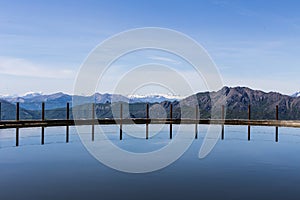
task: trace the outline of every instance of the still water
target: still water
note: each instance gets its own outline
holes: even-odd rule
[[[212,152],[205,159],[199,159],[198,154],[208,126],[199,125],[199,136],[181,158],[169,166],[161,170],[144,174],[130,174],[117,171],[102,164],[89,154],[81,142],[74,126],[70,128],[70,143],[65,144],[65,127],[46,128],[45,135],[45,145],[40,145],[40,128],[20,129],[20,147],[14,147],[15,129],[0,130],[0,200],[28,199],[32,200],[39,199],[63,200],[70,199],[188,199],[300,199],[300,129],[286,128],[279,128],[279,142],[275,143],[275,127],[251,127],[251,141],[247,141],[247,126],[225,126],[225,140],[219,140]],[[147,140],[124,134],[122,142],[119,140],[118,127],[114,126],[104,126],[103,129],[111,141],[122,148],[134,152],[144,152],[151,151],[161,148],[170,142],[168,128],[166,127],[156,135],[151,135],[151,125],[150,130],[151,139]],[[144,125],[135,132],[143,135]]]

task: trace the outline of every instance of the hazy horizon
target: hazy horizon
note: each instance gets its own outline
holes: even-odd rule
[[[82,96],[90,96],[95,94],[98,93],[104,95],[102,94],[107,94],[122,95],[129,98],[132,97],[132,98],[137,97],[144,97],[155,96],[155,95],[172,98],[176,98],[181,99],[186,97],[188,96],[182,96],[177,94],[165,93],[156,93],[136,94],[132,94],[126,95],[128,94],[112,93],[106,92],[102,93],[96,90],[94,94],[86,95],[83,94]],[[59,93],[62,93],[68,95],[74,95],[74,93],[69,93],[61,91],[49,92],[47,93],[39,91],[38,92],[34,91],[29,91],[24,93],[18,94],[1,94],[0,92],[0,98],[7,97],[21,97],[32,94],[45,95],[51,95]],[[247,86],[222,86],[224,87],[235,88],[239,87],[246,88],[250,88],[251,90],[255,90],[262,91],[267,93],[272,92],[279,93],[283,95],[291,96],[299,92],[300,92],[300,91],[295,91],[295,92],[291,94],[287,94],[281,93],[277,91],[272,91],[274,90],[267,91],[259,89],[252,88]],[[198,91],[195,93],[194,94],[206,92],[216,92],[222,89],[221,87],[219,90],[208,90]]]

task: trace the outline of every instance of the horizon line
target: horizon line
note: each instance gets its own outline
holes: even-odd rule
[[[96,94],[105,95],[105,94],[112,95],[120,95],[129,98],[135,98],[134,96],[136,96],[136,98],[139,98],[154,96],[161,96],[166,98],[183,99],[189,96],[194,95],[199,93],[212,92],[217,92],[221,90],[226,87],[231,89],[236,88],[246,88],[250,89],[254,91],[260,91],[266,93],[278,93],[282,95],[291,96],[295,95],[300,92],[300,91],[296,91],[292,94],[287,94],[276,91],[271,90],[267,91],[260,89],[252,88],[248,86],[228,86],[224,85],[223,87],[217,90],[210,90],[212,91],[207,90],[199,91],[192,94],[186,95],[185,96],[177,94],[165,93],[157,93],[139,94],[127,94],[129,95],[122,94],[118,94],[114,93],[106,92],[95,91],[95,93],[86,95],[84,94],[72,94],[68,92],[59,91],[51,93],[45,93],[40,91],[38,92],[31,91],[23,93],[24,94],[0,94],[0,98],[13,98],[24,97],[31,94],[43,95],[44,96],[48,95],[52,95],[61,93],[65,95],[74,96],[78,95],[79,96],[83,96],[88,97],[92,96]]]

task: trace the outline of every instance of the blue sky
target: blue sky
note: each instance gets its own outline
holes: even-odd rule
[[[49,93],[60,91],[72,94],[74,81],[81,64],[88,55],[90,51],[107,38],[122,31],[134,28],[149,27],[162,27],[176,30],[188,35],[194,39],[206,49],[218,67],[225,85],[232,86],[240,85],[267,91],[276,91],[286,94],[290,94],[300,90],[300,55],[300,3],[296,1],[227,1],[223,0],[201,1],[156,0],[148,1],[33,1],[15,1],[0,1],[0,94],[20,94],[30,91]],[[108,89],[99,92],[109,92],[109,87]]]

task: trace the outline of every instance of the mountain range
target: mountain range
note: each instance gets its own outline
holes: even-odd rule
[[[45,102],[47,109],[53,109],[58,108],[65,107],[67,102],[72,103],[72,95],[62,93],[62,92],[52,94],[46,95],[39,93],[29,93],[22,96],[0,96],[0,100],[1,99],[13,104],[20,102],[21,106],[26,109],[33,110],[37,110],[41,108],[41,102]],[[90,102],[100,103],[101,104],[105,103],[118,102],[141,103],[160,103],[164,101],[170,101],[172,102],[178,100],[179,98],[175,96],[159,95],[132,95],[127,97],[120,95],[116,94],[112,94],[104,93],[106,94],[95,93],[94,95],[88,96],[75,96],[82,104]]]
[[[106,118],[112,118],[113,114],[112,105],[119,102],[129,102],[130,117],[146,117],[146,104],[150,102],[150,107],[154,113],[159,117],[159,112],[167,118],[171,103],[173,106],[173,117],[178,118],[183,117],[181,109],[185,106],[186,116],[193,116],[196,104],[198,104],[201,118],[211,118],[211,112],[218,112],[212,114],[220,116],[221,105],[225,105],[226,111],[226,118],[233,119],[245,119],[248,117],[247,110],[249,105],[251,105],[251,119],[275,119],[275,106],[279,105],[279,113],[280,119],[293,120],[300,119],[300,97],[284,95],[276,92],[264,92],[259,90],[255,90],[245,87],[224,87],[218,91],[210,92],[201,92],[185,98],[181,99],[159,95],[141,96],[133,96],[127,97],[115,94],[101,94],[97,93],[91,96],[75,96],[80,100],[81,104],[76,106],[76,109],[87,110],[83,113],[88,114],[88,107],[91,101],[96,103],[96,111],[97,117]],[[36,119],[40,118],[41,102],[45,102],[47,112],[46,117],[52,119],[65,118],[65,108],[67,102],[72,102],[73,95],[61,93],[57,93],[49,95],[45,95],[38,93],[32,93],[19,97],[0,97],[0,101],[2,104],[2,119],[14,119],[15,113],[15,103],[20,101],[21,111],[21,117],[28,119]],[[158,105],[156,111],[153,105]],[[165,111],[161,110],[162,107]]]

